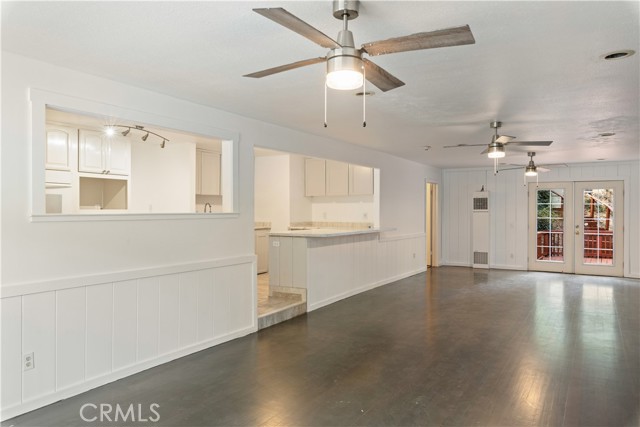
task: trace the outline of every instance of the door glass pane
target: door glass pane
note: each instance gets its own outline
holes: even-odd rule
[[[610,188],[606,189],[588,189],[583,191],[584,250],[583,257],[584,264],[612,264],[614,254],[613,249],[614,237],[613,233],[614,213],[613,207],[614,199],[614,190]]]
[[[564,261],[564,189],[546,189],[544,190],[537,190],[537,240],[536,255],[538,261],[560,262]]]

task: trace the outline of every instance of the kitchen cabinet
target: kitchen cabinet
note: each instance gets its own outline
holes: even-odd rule
[[[80,129],[79,134],[79,155],[78,172],[102,174],[121,175],[126,176],[130,175],[130,169],[131,155],[129,142],[125,139],[114,136],[109,138],[101,131],[97,131]]]
[[[48,125],[46,127],[46,170],[71,171],[71,154],[72,146],[77,143],[77,129],[62,126]]]
[[[256,229],[255,232],[255,249],[257,257],[257,274],[268,272],[269,262],[269,229]]]
[[[305,158],[305,196],[309,197],[314,196],[338,196],[361,195],[373,195],[374,191],[373,168],[345,163],[337,161],[309,158]]]
[[[349,167],[349,195],[371,195],[374,193],[373,174],[373,168],[350,164]]]
[[[196,194],[201,195],[221,195],[220,185],[221,179],[220,153],[198,149],[196,152]]]
[[[347,196],[349,193],[349,165],[346,163],[336,161],[328,160],[326,162],[326,196]]]
[[[305,158],[305,196],[309,197],[312,196],[324,196],[326,192],[326,178],[325,174],[326,164],[325,160],[310,158]]]

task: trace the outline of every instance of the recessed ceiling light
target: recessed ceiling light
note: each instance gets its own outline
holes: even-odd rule
[[[431,148],[431,146],[427,145],[426,145],[423,147],[424,151],[429,151]]]
[[[360,92],[358,92],[354,95],[358,96],[362,96],[364,95],[368,96],[372,96],[376,93],[372,91],[361,92],[363,91]]]
[[[604,158],[599,158],[595,160],[602,161],[607,160]]]
[[[615,132],[603,132],[598,134],[600,135],[598,136],[603,137],[607,137],[614,136],[615,134]]]
[[[603,55],[601,58],[605,60],[613,60],[626,58],[631,56],[636,53],[635,52],[634,50],[620,50]]]

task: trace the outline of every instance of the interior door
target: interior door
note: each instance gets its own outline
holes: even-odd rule
[[[529,183],[529,235],[528,266],[529,270],[570,273],[574,272],[574,247],[573,230],[574,226],[573,203],[573,183],[567,182],[541,183],[537,185],[533,183]]]
[[[575,272],[581,274],[605,275],[610,276],[623,276],[623,181],[601,181],[599,182],[575,182],[575,189]]]

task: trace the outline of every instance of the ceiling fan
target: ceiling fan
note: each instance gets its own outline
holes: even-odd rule
[[[524,166],[524,175],[528,177],[532,177],[537,176],[539,172],[548,172],[551,170],[544,166],[553,166],[551,165],[536,165],[532,158],[537,154],[534,152],[527,152],[527,156],[528,156],[530,160],[526,166],[522,165],[513,165],[517,167],[501,169],[498,171],[505,171],[509,170],[522,169]],[[557,166],[562,166],[561,164]]]
[[[489,158],[497,159],[505,157],[506,153],[505,147],[520,146],[526,146],[530,147],[541,146],[547,146],[551,145],[553,141],[512,141],[517,137],[498,134],[498,129],[502,126],[502,122],[498,121],[492,121],[490,124],[490,128],[494,129],[495,133],[492,137],[491,141],[488,145],[484,144],[461,144],[446,146],[442,148],[456,148],[465,147],[486,146],[485,150],[480,154],[487,154]]]
[[[339,33],[336,41],[282,8],[264,8],[252,9],[257,13],[303,36],[329,50],[326,56],[308,59],[248,74],[243,77],[260,78],[274,74],[322,62],[327,62],[326,87],[339,90],[351,90],[361,87],[366,79],[384,92],[403,86],[405,83],[362,56],[365,55],[373,56],[408,51],[470,44],[474,44],[475,40],[468,25],[427,32],[418,33],[406,36],[366,43],[357,49],[354,42],[353,34],[348,28],[348,21],[357,18],[359,14],[359,0],[333,0],[333,16],[343,22],[343,28]]]

